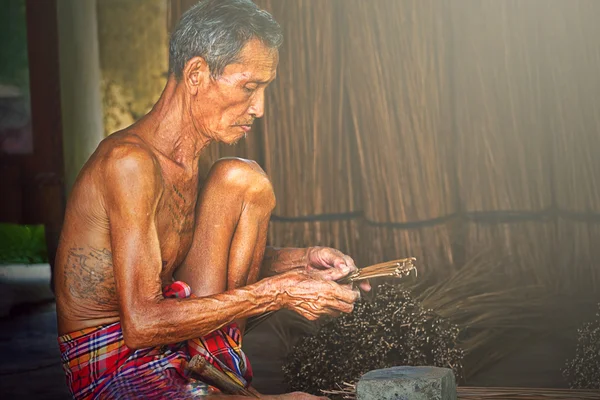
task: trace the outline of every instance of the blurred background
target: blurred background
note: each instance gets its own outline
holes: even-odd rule
[[[574,356],[578,326],[594,317],[600,297],[600,23],[600,1],[593,0],[255,0],[259,6],[271,12],[285,30],[277,80],[268,88],[266,114],[245,140],[234,146],[210,145],[201,161],[205,173],[219,156],[237,156],[256,160],[271,178],[278,201],[269,229],[269,243],[278,246],[333,246],[351,255],[360,267],[405,256],[418,258],[419,279],[405,283],[424,305],[470,331],[464,338],[466,378],[472,384],[564,387],[568,384],[561,372],[567,359]],[[131,124],[151,109],[167,80],[169,31],[194,0],[0,0],[0,263],[4,299],[1,344],[7,350],[30,344],[16,340],[15,329],[38,329],[37,334],[55,341],[50,274],[68,192],[78,172],[101,139]],[[6,390],[19,390],[13,379],[38,366],[2,363],[0,381]],[[33,319],[31,303],[48,303]],[[53,355],[46,356],[48,365],[58,365]],[[62,380],[60,368],[51,381]]]

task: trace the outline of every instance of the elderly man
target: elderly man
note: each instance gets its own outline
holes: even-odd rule
[[[285,249],[266,248],[267,228],[275,200],[270,180],[255,162],[239,159],[224,159],[215,163],[202,187],[198,187],[198,164],[200,152],[214,140],[233,144],[248,133],[254,120],[263,116],[265,88],[275,79],[282,33],[273,18],[248,0],[209,0],[200,2],[183,16],[170,41],[170,76],[161,97],[149,113],[133,125],[104,139],[83,168],[70,195],[56,262],[56,292],[60,349],[69,387],[76,399],[193,398],[200,396],[224,396],[217,388],[189,375],[185,367],[191,356],[199,355],[241,385],[249,388],[252,376],[250,364],[241,349],[241,335],[246,318],[282,308],[290,309],[309,319],[352,311],[358,292],[333,282],[356,269],[351,258],[331,248]],[[302,392],[266,398],[313,398]]]

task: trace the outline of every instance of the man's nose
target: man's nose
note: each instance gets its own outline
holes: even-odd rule
[[[265,93],[264,89],[260,89],[255,95],[249,108],[248,113],[252,115],[256,118],[261,118],[264,114]]]

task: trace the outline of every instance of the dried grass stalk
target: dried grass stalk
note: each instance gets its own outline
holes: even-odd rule
[[[452,262],[454,253],[450,242],[452,229],[450,224],[445,224],[432,227],[415,229],[393,229],[377,227],[362,224],[360,229],[362,244],[357,250],[358,259],[364,264],[371,264],[382,259],[391,259],[408,254],[412,255],[419,260],[420,279],[430,282],[436,282],[443,279],[453,272],[454,268]]]
[[[359,210],[360,190],[357,186],[358,174],[351,137],[345,134],[348,121],[343,109],[344,90],[342,80],[345,59],[337,44],[341,41],[336,1],[319,2],[304,0],[289,2],[265,0],[256,2],[271,12],[277,20],[282,21],[286,44],[280,49],[280,65],[277,79],[270,90],[266,109],[265,124],[265,167],[272,180],[278,201],[274,214],[285,217],[301,217],[314,215],[346,213]],[[355,250],[354,237],[348,221],[313,222],[280,222],[272,221],[270,229],[270,240],[273,245],[292,244],[296,246],[320,244],[337,246],[345,250]]]
[[[595,1],[579,0],[567,3],[554,0],[546,7],[542,53],[545,68],[543,77],[546,83],[544,93],[545,103],[543,127],[549,134],[553,160],[554,193],[557,207],[569,213],[600,213],[600,158],[597,153],[600,148],[600,115],[597,110],[600,99],[600,81],[597,77],[600,64],[600,29],[596,18],[600,11],[600,3]],[[585,217],[578,220],[566,215],[558,222],[558,240],[561,250],[558,266],[562,276],[570,276],[574,280],[572,286],[584,284],[591,285],[594,290],[600,290],[600,274],[597,267],[600,257],[600,220],[586,221]]]
[[[565,287],[573,277],[559,275],[555,267],[557,254],[556,249],[557,238],[555,221],[535,221],[496,223],[466,222],[465,227],[466,234],[465,245],[465,254],[468,261],[484,251],[494,250],[491,254],[504,260],[503,264],[498,266],[506,278],[512,281],[520,281],[530,284],[542,285],[551,288]]]
[[[464,374],[467,379],[521,348],[558,329],[567,331],[576,327],[581,323],[581,317],[586,316],[593,294],[583,294],[579,296],[567,295],[554,291],[543,285],[529,284],[518,279],[513,279],[505,274],[510,258],[503,256],[501,251],[495,250],[483,252],[458,269],[447,279],[433,284],[415,280],[406,279],[400,282],[414,294],[414,298],[422,303],[424,307],[435,310],[437,314],[462,328],[459,345],[465,350]],[[573,308],[579,312],[573,313]]]
[[[457,211],[452,190],[452,167],[450,163],[450,117],[445,38],[443,17],[445,9],[437,0],[386,0],[372,1],[348,0],[343,2],[346,21],[344,52],[353,58],[346,64],[345,80],[357,143],[363,181],[363,204],[366,218],[371,221],[403,223],[428,220],[449,215]],[[406,249],[420,259],[437,261],[425,263],[431,268],[447,268],[453,261],[450,233],[444,223],[434,228],[412,229],[398,229],[365,225],[360,231],[364,233],[362,261],[368,263],[382,257],[396,257]],[[412,249],[419,249],[420,254],[412,253]]]
[[[548,178],[551,171],[547,132],[543,127],[543,98],[541,72],[544,66],[538,56],[540,12],[543,2],[538,0],[526,1],[507,0],[502,2],[482,1],[467,1],[468,6],[452,7],[454,55],[453,70],[454,89],[453,98],[457,137],[456,156],[460,202],[467,213],[490,212],[512,212],[535,213],[542,212],[552,207],[552,186]],[[519,277],[531,277],[531,283],[554,281],[553,263],[555,243],[555,228],[553,224],[537,221],[502,224],[494,223],[480,223],[476,221],[465,225],[465,258],[468,260],[487,248],[498,248],[512,261],[501,266],[507,275]]]

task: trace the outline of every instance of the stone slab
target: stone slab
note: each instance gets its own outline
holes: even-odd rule
[[[451,369],[427,366],[400,366],[396,367],[371,371],[362,376],[357,384],[357,400],[456,400],[457,396],[455,375]]]

